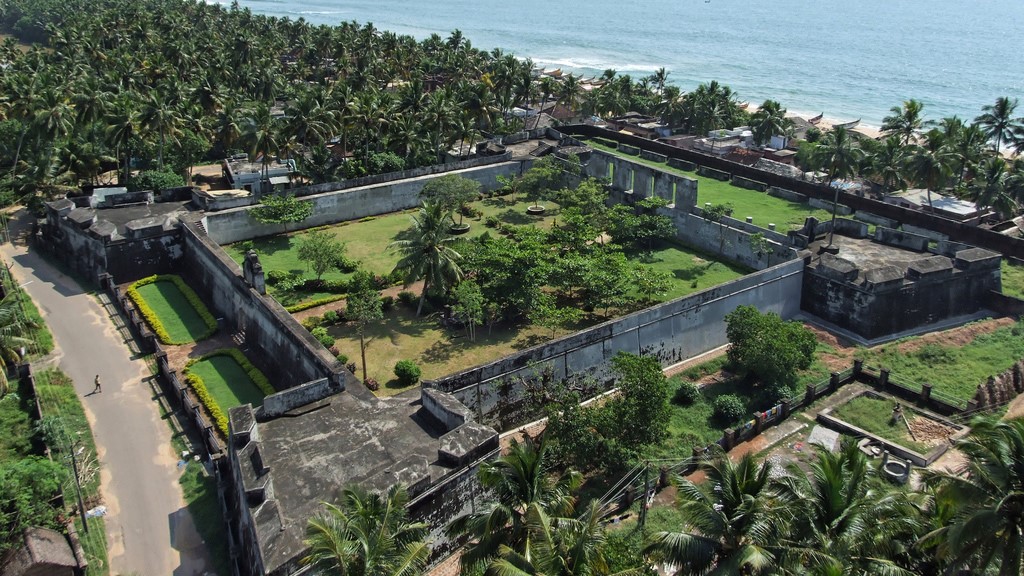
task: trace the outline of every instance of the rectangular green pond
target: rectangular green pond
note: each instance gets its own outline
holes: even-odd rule
[[[248,403],[252,404],[254,408],[262,405],[264,395],[250,378],[243,368],[230,356],[222,355],[208,358],[191,365],[187,370],[201,377],[208,390],[222,410],[226,413],[230,408]]]
[[[167,280],[162,280],[136,288],[139,294],[154,312],[167,331],[172,341],[180,343],[192,342],[206,334],[208,329],[202,318],[175,283]]]

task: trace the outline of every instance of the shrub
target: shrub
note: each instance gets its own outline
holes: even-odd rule
[[[399,302],[403,305],[408,307],[415,306],[417,302],[417,296],[413,292],[409,291],[400,291],[397,296]]]
[[[736,421],[743,417],[745,413],[745,407],[743,402],[738,396],[731,394],[725,394],[716,398],[713,404],[714,413],[714,417],[723,423],[731,423]]]
[[[327,331],[325,327],[318,327],[311,330],[311,334],[326,348],[329,348],[334,345],[335,340]]]
[[[351,259],[345,256],[341,256],[339,259],[338,266],[337,265],[338,270],[344,273],[350,273],[355,271],[358,267],[360,263],[359,261]]]
[[[377,380],[372,378],[368,378],[363,382],[367,388],[372,391],[376,391],[380,388],[379,384]]]
[[[337,280],[325,280],[323,286],[324,291],[330,292],[336,294],[343,294],[347,292],[349,288],[349,282],[343,279]]]
[[[337,310],[329,310],[323,313],[323,324],[330,325],[338,323],[340,318],[339,314]]]
[[[182,344],[205,339],[217,331],[217,322],[195,292],[177,275],[154,275],[139,280],[129,286],[127,294],[151,328],[161,342],[167,344]],[[138,291],[138,288],[159,281],[169,281],[175,284],[179,290],[194,309],[207,327],[206,331],[194,339],[180,342],[173,341],[158,317]]]
[[[129,191],[138,191],[151,190],[157,193],[165,189],[183,187],[185,183],[181,176],[169,170],[157,171],[159,170],[147,170],[131,176],[128,181],[127,187]]]
[[[349,359],[347,355],[343,353],[339,353],[336,357],[337,361],[343,365],[347,364]]]
[[[393,308],[395,300],[394,297],[390,296],[383,296],[381,299],[381,307],[383,312],[388,312]]]
[[[411,386],[415,384],[419,381],[421,374],[421,369],[416,363],[410,360],[402,360],[397,362],[394,368],[394,373],[402,386]]]
[[[306,329],[311,332],[322,325],[324,319],[319,316],[314,315],[308,317],[301,320],[301,325]]]
[[[265,280],[268,285],[274,286],[291,281],[293,277],[292,273],[284,270],[271,270],[266,273]]]
[[[697,401],[701,394],[701,392],[698,386],[692,382],[683,381],[676,390],[673,397],[672,402],[682,406],[687,406],[691,405]]]
[[[340,354],[340,350],[335,346],[331,346],[328,350],[328,351],[332,356],[336,357]]]
[[[373,285],[376,290],[381,290],[390,286],[391,282],[390,275],[379,275],[375,274],[373,277]]]
[[[484,221],[484,225],[489,228],[493,228],[500,229],[501,225],[501,221],[495,216],[487,216]]]

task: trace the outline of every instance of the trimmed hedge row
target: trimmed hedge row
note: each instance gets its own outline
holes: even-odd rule
[[[337,294],[285,307],[285,310],[290,313],[295,313],[323,305],[335,302],[346,298],[347,294]]]
[[[126,292],[160,341],[165,344],[175,345],[188,343],[205,339],[217,331],[217,324],[215,319],[195,292],[177,275],[154,275],[139,280],[130,285]],[[177,341],[172,340],[169,334],[156,314],[138,291],[140,287],[155,283],[161,281],[170,281],[179,289],[207,327],[207,331],[193,340]]]
[[[213,351],[201,357],[189,360],[184,368],[185,380],[193,389],[201,402],[214,420],[217,427],[226,438],[228,434],[228,419],[226,414],[209,392],[202,378],[195,374],[188,373],[189,367],[198,362],[218,356],[229,356],[240,365],[250,379],[266,397],[277,392],[271,385],[265,375],[249,361],[238,348],[226,348]]]
[[[191,387],[198,397],[199,401],[206,409],[214,420],[214,424],[225,438],[228,436],[228,420],[227,416],[209,392],[202,378],[195,374],[186,374],[185,381]]]

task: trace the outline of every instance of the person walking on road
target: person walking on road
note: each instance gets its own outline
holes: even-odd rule
[[[93,392],[94,393],[101,393],[102,391],[100,379],[100,376],[97,374],[95,377],[94,382],[95,386]]]

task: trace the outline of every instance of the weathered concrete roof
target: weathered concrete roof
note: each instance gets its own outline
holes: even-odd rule
[[[123,236],[128,236],[128,223],[140,220],[147,222],[142,226],[147,226],[156,221],[163,222],[169,216],[188,211],[188,201],[179,201],[175,202],[160,202],[127,206],[123,207],[99,209],[93,211],[98,218],[113,223],[117,228],[118,233]],[[73,211],[86,210],[90,209],[80,209]]]
[[[930,255],[926,253],[918,252],[875,242],[871,238],[858,239],[836,234],[833,240],[833,244],[839,247],[838,257],[856,266],[860,273],[855,282],[861,283],[868,279],[865,275],[867,271],[886,268],[885,276],[894,276],[897,270],[902,277],[912,263]],[[816,257],[812,258],[810,268],[819,268],[819,263],[832,262],[823,255],[820,260]],[[825,239],[811,244],[808,248],[813,254],[817,254],[819,246],[827,242]],[[881,277],[871,277],[870,282],[881,282]]]
[[[276,511],[272,513],[261,510],[256,516],[263,558],[268,572],[290,561],[304,550],[303,540],[307,521],[319,510],[323,501],[336,501],[345,486],[356,484],[373,489],[383,489],[398,481],[411,484],[438,479],[451,470],[438,462],[439,439],[443,431],[430,416],[422,414],[418,389],[389,399],[378,399],[361,387],[353,386],[349,390],[329,397],[330,402],[298,415],[280,417],[258,424],[260,457],[272,480]]]

